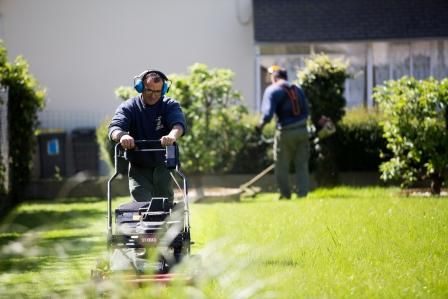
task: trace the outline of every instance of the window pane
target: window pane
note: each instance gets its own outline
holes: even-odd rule
[[[388,58],[389,44],[384,42],[382,43],[378,42],[372,44],[373,56],[373,86],[379,85],[390,79],[390,67]]]
[[[366,98],[366,78],[365,65],[354,65],[350,64],[349,72],[351,73],[353,77],[346,80],[345,90],[345,94],[347,102],[347,107],[357,106],[362,105],[367,105]]]
[[[407,43],[392,43],[390,49],[390,58],[392,75],[392,79],[396,80],[404,76],[410,76],[410,45]]]
[[[412,72],[412,76],[419,80],[428,78],[431,74],[431,43],[428,41],[420,41],[418,42],[413,42],[411,46],[412,50],[412,64],[413,62]]]
[[[438,79],[442,79],[448,77],[448,41],[446,40],[441,40],[436,42],[432,49],[431,61],[432,63],[433,76]]]

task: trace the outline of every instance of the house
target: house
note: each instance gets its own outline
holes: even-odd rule
[[[352,79],[346,81],[346,97],[349,106],[360,105],[369,106],[374,105],[371,96],[373,87],[390,79],[397,79],[407,74],[422,79],[432,76],[440,79],[448,76],[448,0],[375,0],[339,0],[335,1],[323,0],[316,1],[302,0],[289,1],[285,0],[272,1],[266,0],[253,0],[254,18],[254,33],[256,60],[260,74],[254,78],[259,78],[264,66],[276,63],[284,65],[294,75],[304,64],[304,59],[314,53],[326,53],[332,57],[338,57],[349,61]],[[262,90],[260,80],[256,90]]]
[[[31,71],[48,91],[47,105],[40,117],[42,127],[70,129],[78,127],[95,126],[107,116],[112,114],[119,103],[113,92],[117,86],[132,84],[132,78],[146,68],[156,68],[168,73],[186,73],[189,66],[196,62],[204,63],[213,68],[229,68],[235,72],[235,88],[241,91],[250,110],[258,110],[263,87],[263,69],[273,63],[280,63],[286,66],[293,77],[309,54],[324,52],[336,57],[343,57],[349,60],[354,78],[348,81],[346,93],[349,105],[371,105],[371,88],[387,79],[394,79],[408,74],[421,79],[431,75],[440,78],[446,77],[448,73],[448,0],[379,0],[375,1],[361,0],[316,1],[302,0],[196,0],[134,1],[112,0],[39,0],[1,0],[0,5],[0,36],[5,42],[11,59],[22,54],[30,64]]]
[[[265,80],[264,72],[269,65],[276,63],[284,65],[293,79],[310,54],[324,52],[333,57],[348,59],[353,76],[346,84],[346,96],[349,106],[359,105],[372,106],[371,96],[374,85],[409,74],[421,79],[430,76],[443,78],[448,76],[448,0],[375,0],[317,0],[173,0],[155,1],[135,0],[131,1],[117,0],[0,0],[0,36],[8,48],[10,59],[22,54],[30,64],[30,70],[47,90],[46,108],[39,116],[42,128],[60,128],[68,132],[81,127],[95,127],[108,116],[112,115],[120,102],[114,95],[115,87],[132,84],[133,77],[149,67],[159,69],[167,73],[186,73],[191,65],[197,62],[203,63],[212,68],[228,68],[235,72],[235,88],[241,91],[248,107],[253,111],[258,111]]]

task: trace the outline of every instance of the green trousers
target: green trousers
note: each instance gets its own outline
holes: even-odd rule
[[[171,205],[173,203],[174,195],[172,184],[172,179],[169,170],[164,166],[160,166],[152,168],[138,166],[130,164],[129,169],[129,188],[131,196],[135,201],[150,201],[152,197],[167,197]]]
[[[310,153],[309,135],[306,126],[301,127],[281,130],[277,130],[275,136],[274,148],[275,174],[276,179],[280,192],[280,196],[286,198],[290,198],[291,194],[291,190],[289,180],[289,171],[291,163],[294,163],[295,173],[295,182],[297,195],[300,197],[306,196],[309,190],[309,175],[308,164]]]

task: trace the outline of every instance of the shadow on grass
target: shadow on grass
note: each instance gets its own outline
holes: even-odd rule
[[[16,240],[21,236],[18,234],[4,234],[0,233],[0,247],[12,241]]]
[[[69,260],[75,255],[88,255],[94,252],[98,252],[102,246],[106,249],[106,236],[102,237],[103,231],[93,230],[89,227],[99,219],[104,218],[104,223],[106,227],[106,212],[91,205],[90,202],[95,202],[97,198],[87,198],[83,200],[73,200],[63,199],[53,206],[41,201],[30,202],[33,206],[29,208],[15,210],[4,219],[0,229],[0,273],[13,272],[38,271],[47,268],[51,264],[61,261]],[[51,204],[56,203],[52,200]]]
[[[17,257],[5,258],[3,257],[0,261],[0,272],[9,272],[12,270],[20,272],[31,271],[35,271],[41,268],[41,266],[51,261],[55,257],[46,256],[41,257]]]
[[[31,229],[35,229],[43,226],[48,227],[55,227],[59,229],[78,228],[82,228],[88,225],[84,222],[88,219],[96,219],[102,215],[106,215],[105,212],[94,209],[90,210],[74,210],[68,211],[46,210],[22,211],[17,212],[9,218],[7,222],[2,225],[0,231],[16,231],[17,228],[21,231],[25,231]]]
[[[54,263],[59,260],[70,260],[71,256],[84,255],[94,251],[97,252],[103,243],[97,239],[97,235],[83,235],[82,234],[67,237],[47,238],[37,238],[31,242],[16,238],[15,242],[2,244],[2,252],[0,252],[0,272],[15,271],[21,272],[26,271],[38,271],[50,263]],[[104,240],[104,250],[107,248]],[[26,247],[21,250],[20,246]]]
[[[47,198],[42,198],[40,199],[38,198],[28,201],[28,203],[43,204],[65,203],[89,203],[106,202],[107,200],[106,196],[104,197],[67,197],[57,198],[50,200]]]

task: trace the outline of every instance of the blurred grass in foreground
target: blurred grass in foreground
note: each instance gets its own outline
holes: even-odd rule
[[[81,202],[59,200],[55,203],[32,202],[18,208],[8,219],[9,223],[0,232],[0,297],[27,298],[31,297],[96,298],[102,294],[111,298],[307,298],[311,297],[348,298],[388,298],[405,297],[448,298],[448,198],[400,197],[398,189],[341,187],[332,189],[317,189],[304,200],[273,201],[277,194],[262,194],[253,199],[243,199],[239,202],[191,204],[192,237],[195,242],[192,257],[179,266],[178,270],[193,278],[190,284],[179,282],[169,286],[158,285],[136,288],[125,285],[118,279],[99,284],[92,283],[88,277],[96,259],[105,255],[106,205],[103,200],[85,199]]]

